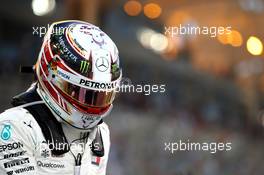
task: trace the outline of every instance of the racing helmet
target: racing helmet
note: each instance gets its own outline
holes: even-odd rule
[[[115,44],[106,33],[105,33],[96,26],[86,22],[73,20],[59,22],[53,23],[49,28],[44,38],[37,62],[35,66],[38,83],[37,92],[45,103],[55,115],[58,120],[63,121],[78,129],[90,129],[97,125],[112,109],[112,104],[115,98],[116,90],[118,87],[122,76],[122,72],[120,67],[118,50]]]

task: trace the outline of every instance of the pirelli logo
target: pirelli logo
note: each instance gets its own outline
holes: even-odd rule
[[[23,159],[19,159],[13,160],[9,162],[4,163],[4,167],[7,168],[12,168],[12,167],[21,165],[30,163],[29,158],[25,158]]]

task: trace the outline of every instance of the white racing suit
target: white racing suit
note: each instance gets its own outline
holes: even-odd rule
[[[64,152],[59,150],[59,154],[54,154],[52,151],[55,145],[51,143],[56,137],[51,136],[51,141],[47,141],[44,135],[44,132],[48,132],[52,135],[57,135],[51,131],[47,131],[51,128],[41,128],[35,117],[24,107],[37,103],[44,103],[40,101],[38,102],[33,102],[7,110],[0,115],[0,175],[17,175],[15,174],[24,175],[101,175],[105,175],[108,156],[110,145],[109,130],[107,125],[103,122],[89,132],[77,129],[65,123],[60,124],[68,144],[62,143],[59,148],[63,148],[69,146],[69,150]],[[96,138],[98,133],[100,133],[100,137],[103,144],[103,155],[99,155],[99,156],[92,151],[92,145],[93,145],[93,149],[97,147],[96,141],[94,145],[92,143]]]

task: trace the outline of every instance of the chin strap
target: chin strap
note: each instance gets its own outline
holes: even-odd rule
[[[64,145],[69,145],[62,129],[61,123],[59,123],[48,108],[45,104],[36,104],[38,105],[33,105],[25,107],[28,111],[32,114],[39,125],[45,138],[47,143],[49,143],[49,145],[55,145],[55,146],[50,148],[53,155],[61,155],[66,153],[69,152],[69,147]]]

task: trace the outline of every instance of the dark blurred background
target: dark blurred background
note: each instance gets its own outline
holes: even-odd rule
[[[124,76],[134,84],[166,84],[166,93],[153,93],[147,96],[142,93],[121,93],[116,100],[113,112],[106,120],[110,125],[112,141],[112,146],[109,160],[108,175],[248,175],[264,175],[264,146],[263,136],[264,116],[262,111],[264,107],[264,59],[262,42],[264,41],[264,0],[258,0],[111,0],[10,0],[1,2],[0,11],[0,94],[1,101],[0,106],[1,112],[10,107],[10,100],[13,96],[27,89],[32,80],[32,75],[23,74],[19,73],[19,65],[33,65],[38,55],[43,37],[36,33],[34,29],[45,27],[55,21],[70,19],[80,19],[97,25],[111,37],[119,49]],[[215,154],[201,151],[179,151],[173,154],[164,150],[164,142],[175,142],[187,140],[198,142],[232,142],[232,150],[227,152],[219,152]],[[165,27],[180,25],[203,26],[232,26],[232,32],[214,37],[207,35],[176,35],[172,37],[165,35]]]

